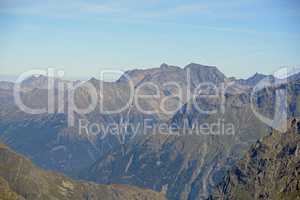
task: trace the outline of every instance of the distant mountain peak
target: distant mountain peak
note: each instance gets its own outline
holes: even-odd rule
[[[165,63],[162,63],[160,66],[160,68],[167,68],[169,65]]]
[[[31,83],[35,81],[44,81],[48,80],[48,76],[40,75],[33,75],[29,77],[22,82],[25,83]]]
[[[257,73],[257,71],[254,75],[246,79],[240,79],[236,80],[236,84],[237,82],[238,84],[252,87],[254,86],[264,79],[268,78],[273,79],[275,78],[271,75],[266,75],[261,73]]]
[[[163,70],[181,70],[181,68],[177,66],[169,65],[165,63],[163,63],[160,65],[160,69]]]
[[[186,69],[191,68],[196,69],[194,68],[202,69],[206,69],[210,68],[213,69],[217,69],[217,67],[216,66],[212,66],[204,65],[196,63],[191,63],[187,65],[183,68]]]
[[[47,88],[48,84],[48,81],[49,77],[42,75],[33,75],[29,77],[21,82],[22,86],[24,86],[30,88]]]
[[[253,78],[251,79],[256,78],[263,78],[267,76],[267,75],[260,73],[257,72],[251,77],[247,79],[250,79]]]
[[[100,81],[101,80],[94,78],[96,77],[93,77],[89,79],[88,82],[95,83],[99,83]]]

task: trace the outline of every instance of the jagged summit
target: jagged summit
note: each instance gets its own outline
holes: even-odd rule
[[[187,65],[183,68],[186,69],[190,68],[197,69],[195,68],[202,69],[212,69],[216,70],[218,68],[216,66],[212,66],[204,65],[196,63],[191,63]]]
[[[43,89],[47,89],[48,87],[48,81],[53,79],[54,87],[57,87],[59,83],[61,84],[72,83],[70,82],[77,83],[80,81],[71,81],[63,79],[59,77],[53,76],[55,77],[51,77],[43,75],[32,75],[24,80],[20,83],[22,87],[31,89],[38,88]]]
[[[181,68],[177,66],[169,65],[165,63],[163,63],[160,65],[160,69],[163,70],[181,70]]]
[[[255,73],[254,75],[246,79],[240,79],[236,80],[236,83],[241,85],[253,87],[254,86],[264,79],[268,78],[273,79],[274,79],[274,77],[270,75],[267,75],[259,73]]]
[[[88,82],[94,85],[99,85],[100,81],[101,80],[94,78],[96,77],[94,77],[90,78],[87,82]]]
[[[48,77],[43,75],[33,75],[24,80],[22,82],[23,85],[34,85],[43,84],[48,81]]]
[[[226,78],[224,74],[217,69],[218,68],[213,66],[209,66],[193,63],[189,64],[183,68],[177,66],[169,65],[165,63],[162,63],[159,68],[155,68],[136,70],[127,71],[123,76],[121,76],[118,82],[127,82],[129,77],[136,84],[140,83],[145,80],[154,82],[155,83],[163,83],[172,81],[176,80],[179,84],[183,85],[187,83],[187,81],[191,81],[193,85],[197,86],[196,85],[202,82],[207,82],[218,83],[223,82]],[[191,75],[191,80],[187,80],[187,75],[188,71]]]
[[[162,63],[160,66],[161,69],[168,68],[169,65],[165,64],[167,63]]]

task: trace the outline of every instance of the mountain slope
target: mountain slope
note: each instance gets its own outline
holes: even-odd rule
[[[9,185],[6,180],[1,177],[0,178],[0,199],[3,200],[26,200],[23,197],[19,195],[11,189]]]
[[[75,126],[70,128],[67,123],[67,110],[63,113],[59,113],[36,115],[27,114],[21,111],[15,104],[13,94],[13,83],[0,82],[0,138],[8,145],[18,152],[30,158],[34,163],[43,168],[62,172],[68,175],[75,176],[80,170],[91,165],[109,151],[115,148],[119,148],[121,143],[125,143],[126,138],[111,136],[101,139],[103,133],[101,132],[99,137],[84,134],[80,135],[78,129],[79,119],[87,120],[91,123],[96,123],[104,126],[108,124],[141,124],[140,130],[143,130],[144,120],[150,120],[154,123],[162,120],[167,121],[173,116],[164,114],[160,107],[163,98],[179,92],[171,86],[164,86],[164,83],[175,80],[181,86],[184,94],[188,91],[186,73],[189,69],[192,73],[192,88],[199,83],[205,81],[210,81],[218,83],[224,81],[225,77],[216,67],[212,67],[195,64],[191,64],[183,68],[163,64],[161,67],[147,70],[135,70],[124,73],[132,79],[136,86],[143,83],[153,82],[159,86],[159,90],[160,98],[150,97],[153,92],[153,88],[145,87],[141,89],[140,93],[149,95],[149,98],[139,100],[139,106],[145,110],[154,110],[153,114],[142,114],[137,107],[136,103],[119,113],[113,114],[104,114],[104,112],[110,109],[114,111],[123,107],[129,99],[130,93],[126,78],[121,77],[119,81],[113,82],[104,82],[93,78],[86,82],[95,86],[99,92],[100,84],[102,87],[104,95],[99,96],[103,102],[103,111],[101,113],[98,105],[94,111],[84,116],[75,116]],[[22,83],[23,87],[21,95],[25,104],[33,108],[44,108],[48,105],[47,77],[41,76],[31,76]],[[76,92],[75,101],[77,106],[85,108],[89,101],[89,95],[85,88]],[[166,108],[171,108],[177,111],[174,107],[177,107],[178,99],[175,97],[169,99],[165,104]],[[58,79],[54,79],[55,87],[60,83],[69,84],[71,82]],[[68,93],[64,90],[65,104],[64,108],[68,109]],[[57,87],[54,88],[55,99],[57,99]],[[186,102],[179,102],[180,105]]]
[[[223,182],[219,187],[214,195],[213,199],[232,200],[293,200],[300,199],[300,121],[295,119],[291,121],[289,130],[285,133],[281,133],[274,131],[251,147],[245,157],[241,160],[236,165],[225,178]]]
[[[0,145],[0,200],[25,200],[41,200],[39,199],[48,200],[54,199],[65,200],[77,200],[87,199],[92,200],[131,200],[135,199],[152,200],[165,200],[164,196],[161,194],[153,192],[149,190],[144,190],[132,187],[117,185],[98,185],[91,183],[79,182],[75,181],[56,173],[42,171],[34,166],[30,161],[8,149],[5,145]]]
[[[224,124],[233,124],[235,128],[235,135],[215,135],[211,132],[207,135],[203,134],[195,135],[168,135],[156,134],[138,137],[129,143],[122,149],[116,148],[106,154],[96,162],[84,173],[83,178],[101,183],[123,183],[135,185],[148,188],[159,191],[164,191],[170,199],[179,200],[193,200],[206,198],[213,188],[222,178],[225,174],[226,170],[230,169],[235,161],[240,159],[251,145],[267,134],[269,128],[258,119],[254,114],[250,104],[251,94],[250,96],[251,89],[242,93],[226,93],[225,106],[225,113],[219,112],[208,115],[200,112],[196,109],[195,104],[189,103],[184,105],[180,111],[171,119],[171,124],[176,124],[178,128],[182,128],[186,125],[196,133],[200,124],[217,124],[224,119]],[[273,117],[274,100],[274,96],[276,88],[270,87],[258,93],[257,104],[257,109],[267,116]],[[299,82],[293,82],[279,87],[287,88],[288,94],[288,117],[295,116],[299,116],[299,100]],[[203,98],[196,102],[202,108],[212,108],[219,103]]]
[[[134,138],[128,138],[117,135],[109,134],[104,139],[98,136],[80,135],[78,129],[67,127],[67,114],[57,114],[31,115],[23,113],[16,108],[10,88],[5,86],[0,91],[0,137],[8,145],[17,151],[27,156],[40,167],[62,172],[77,178],[78,172],[87,169],[83,174],[83,178],[101,183],[112,183],[129,184],[164,192],[171,200],[195,200],[202,199],[208,195],[223,176],[227,169],[233,165],[234,161],[238,160],[248,148],[266,133],[266,126],[255,117],[251,110],[250,103],[250,97],[251,87],[233,88],[225,96],[226,100],[225,113],[218,113],[209,115],[198,112],[189,99],[180,103],[184,104],[175,115],[170,115],[164,118],[158,117],[161,100],[151,96],[153,88],[146,87],[142,89],[143,94],[148,94],[150,98],[141,102],[144,108],[154,108],[156,112],[151,115],[143,115],[134,104],[124,111],[116,114],[102,114],[98,109],[84,116],[76,116],[76,120],[82,118],[101,125],[114,124],[125,124],[142,125],[145,119],[151,119],[153,127],[165,123],[175,123],[181,129],[187,119],[189,128],[205,123],[218,123],[219,119],[224,120],[225,123],[233,123],[236,135],[200,135],[168,136],[159,134],[154,130],[148,135],[144,135],[143,125],[137,132],[141,135]],[[152,82],[158,85],[161,97],[168,97],[178,92],[174,89],[163,85],[169,81],[176,81],[186,93],[189,88],[192,92],[201,83],[207,81],[217,84],[227,82],[227,78],[215,67],[205,66],[197,64],[189,64],[184,69],[164,64],[159,68],[131,71],[127,74],[135,80],[135,87],[144,83]],[[94,78],[87,81],[98,88],[103,84],[105,93],[101,97],[104,101],[104,109],[111,108],[115,109],[121,107],[128,98],[129,90],[125,77],[116,82],[102,82]],[[25,102],[39,106],[47,105],[47,90],[43,88],[37,88],[32,83],[30,89],[24,91]],[[272,107],[274,107],[274,91],[267,89],[258,94],[258,105],[266,116],[272,115]],[[290,115],[297,116],[300,112],[299,99],[300,83],[292,83],[288,86]],[[83,89],[78,91],[75,101],[79,106],[83,106],[90,101],[87,90]],[[200,108],[209,109],[215,107],[221,102],[203,98],[197,98]],[[185,71],[191,71],[191,88],[188,87]],[[179,100],[175,98],[165,104],[169,106]],[[44,81],[28,81],[34,83],[44,83]]]
[[[127,144],[124,149],[115,149],[104,156],[96,162],[87,170],[85,170],[82,178],[95,181],[101,183],[124,183],[152,189],[158,191],[166,192],[168,198],[176,200],[188,200],[203,199],[211,192],[211,188],[216,184],[222,176],[222,173],[232,165],[233,160],[239,159],[242,155],[255,141],[263,136],[259,133],[263,133],[268,129],[253,114],[249,106],[249,96],[243,94],[226,97],[225,114],[217,113],[209,116],[204,115],[193,109],[175,115],[172,122],[182,128],[185,120],[190,119],[191,125],[188,130],[194,130],[192,134],[179,130],[179,135],[167,135],[156,133],[151,133],[137,137]],[[219,122],[224,119],[224,125],[233,124],[235,128],[233,135],[227,135],[224,133],[214,135],[212,132],[205,134],[198,132],[199,124],[205,123],[218,125]]]

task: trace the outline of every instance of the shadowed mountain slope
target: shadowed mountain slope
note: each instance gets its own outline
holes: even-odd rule
[[[34,166],[30,161],[19,155],[13,152],[5,146],[1,144],[0,149],[0,199],[3,200],[42,200],[52,200],[56,199],[63,200],[80,200],[84,199],[95,200],[131,200],[135,199],[152,200],[166,200],[162,194],[156,193],[149,190],[144,190],[133,187],[118,185],[97,185],[92,183],[88,183],[75,181],[56,173],[42,171]]]

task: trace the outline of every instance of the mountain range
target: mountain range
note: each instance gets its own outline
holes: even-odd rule
[[[165,194],[169,200],[195,200],[208,198],[224,180],[226,175],[255,143],[269,133],[270,127],[257,118],[253,110],[253,102],[257,111],[270,118],[274,115],[274,108],[276,104],[276,90],[284,88],[287,92],[287,101],[288,105],[287,114],[288,118],[299,117],[299,106],[300,76],[296,74],[290,77],[287,82],[274,86],[268,87],[258,92],[253,100],[252,90],[258,83],[265,79],[275,80],[273,76],[257,74],[247,79],[228,78],[215,67],[191,63],[183,68],[164,64],[157,68],[147,69],[139,69],[128,71],[115,82],[106,82],[93,78],[83,83],[76,81],[72,82],[55,78],[53,92],[56,98],[59,96],[58,84],[66,86],[70,84],[84,87],[77,91],[74,100],[77,106],[83,108],[91,102],[89,94],[93,92],[84,86],[90,84],[97,88],[96,95],[103,104],[104,111],[100,111],[99,104],[93,111],[84,115],[76,114],[74,127],[68,127],[68,105],[70,105],[67,87],[63,90],[64,102],[64,112],[58,112],[57,104],[52,105],[55,112],[34,115],[23,112],[14,104],[13,88],[16,83],[8,82],[0,82],[0,138],[6,145],[29,158],[37,166],[47,170],[57,171],[73,178],[103,184],[118,184],[135,186],[156,191]],[[48,105],[48,78],[43,76],[26,78],[21,87],[21,97],[24,103],[33,108],[42,108]],[[103,129],[99,135],[81,134],[78,126],[79,120],[84,120],[107,127],[111,123],[128,125],[124,135],[115,135],[111,129],[103,138]],[[198,126],[205,123],[221,125],[230,124],[234,127],[234,134],[204,134],[196,135]],[[228,86],[223,96],[218,96],[214,99],[210,99],[198,93],[198,86],[205,82],[213,83],[216,87]],[[175,124],[178,134],[172,135],[165,134],[157,130],[150,131],[150,134],[143,134],[145,120],[149,120],[151,125],[166,124],[170,126]],[[130,83],[141,94],[148,95],[146,99],[142,99],[137,103],[133,103],[124,110],[117,113],[107,114],[107,110],[116,110],[122,108],[130,98]],[[182,98],[178,100],[176,96],[179,92],[174,84],[165,85],[165,83],[176,82],[183,91]],[[217,113],[209,114],[199,112],[198,107],[204,108],[208,110],[216,109]],[[157,86],[159,97],[156,97],[151,82]],[[135,132],[129,125],[142,124]],[[166,113],[161,109],[160,104],[165,105],[166,109],[173,111]],[[149,114],[140,111],[140,108],[153,111]],[[193,100],[188,93],[196,94]],[[184,133],[186,127],[191,133]],[[165,98],[169,98],[167,102],[163,102]],[[211,92],[206,87],[205,92]],[[223,102],[223,107],[218,107]]]

